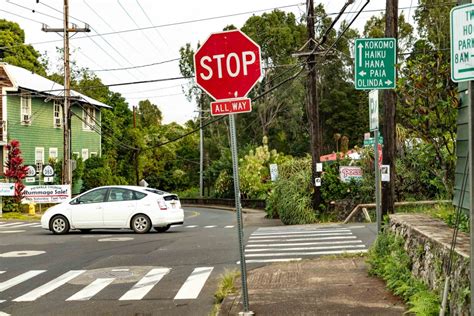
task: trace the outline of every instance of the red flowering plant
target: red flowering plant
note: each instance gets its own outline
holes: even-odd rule
[[[8,156],[7,156],[5,176],[9,178],[9,181],[15,183],[15,199],[17,203],[20,203],[23,197],[23,193],[24,185],[22,180],[26,177],[27,171],[27,167],[22,164],[24,160],[21,156],[20,144],[18,140],[12,140],[6,147],[8,151]]]

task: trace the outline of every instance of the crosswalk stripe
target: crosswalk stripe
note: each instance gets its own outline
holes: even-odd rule
[[[143,298],[165,275],[169,273],[170,269],[168,268],[157,268],[150,271],[140,280],[127,292],[123,296],[118,299],[120,300],[139,300]]]
[[[65,300],[68,301],[84,301],[88,300],[98,293],[115,280],[115,278],[98,278],[80,291]]]
[[[207,226],[204,226],[204,228],[214,228],[217,226],[215,225],[211,225]]]
[[[229,225],[225,226],[225,228],[232,228],[235,226],[233,225]]]
[[[10,314],[3,312],[0,311],[0,316],[10,316]],[[3,301],[0,301],[1,304]]]
[[[263,263],[282,262],[287,262],[296,261],[300,261],[303,259],[301,258],[287,258],[283,259],[269,259],[255,260],[253,259],[249,260],[245,260],[246,263]],[[240,264],[240,261],[237,261],[236,264]]]
[[[9,226],[9,228],[13,228],[24,227],[36,225],[36,223],[26,223],[22,224]]]
[[[344,240],[342,241],[327,241],[315,242],[293,243],[278,243],[262,244],[254,243],[246,245],[246,248],[263,247],[276,247],[297,246],[312,246],[323,245],[344,244],[351,244],[362,243],[362,241],[360,240]]]
[[[188,228],[194,228],[198,226],[196,225],[189,225],[184,227]]]
[[[325,233],[346,232],[351,232],[351,229],[347,229],[343,228],[345,229],[319,230],[315,230],[295,231],[290,231],[270,232],[266,233],[262,232],[258,232],[258,231],[251,234],[251,236],[269,236],[276,235],[293,234],[297,235],[299,234],[320,233]]]
[[[22,224],[22,222],[13,222],[15,223],[10,223],[0,224],[0,228],[7,227],[15,225]]]
[[[210,275],[214,267],[199,267],[194,269],[194,270],[191,274],[186,280],[174,298],[175,300],[182,299],[196,299],[203,287],[206,281]]]
[[[367,249],[361,249],[357,250],[343,250],[325,251],[307,252],[285,253],[272,253],[266,254],[268,253],[262,254],[246,254],[245,257],[273,257],[293,255],[298,256],[319,255],[344,254],[342,253],[364,253],[368,251]]]
[[[45,272],[47,271],[45,270],[32,270],[27,272],[26,272],[15,277],[11,279],[0,283],[0,292],[2,292],[12,287],[32,278],[36,276]]]
[[[250,249],[246,249],[245,252],[257,252],[278,251],[295,251],[316,250],[334,249],[349,248],[366,248],[365,245],[361,244],[363,245],[341,245],[331,246],[311,247],[302,247],[282,248],[277,249],[271,248],[264,248]]]
[[[296,238],[309,237],[328,236],[339,236],[352,235],[352,233],[350,232],[343,232],[339,233],[309,233],[302,235],[295,236],[293,235],[282,235],[262,236],[251,236],[248,238],[253,240],[257,239],[261,239],[276,238],[291,238],[298,237]]]
[[[2,274],[6,272],[7,271],[0,271],[0,274]]]
[[[319,241],[323,240],[344,239],[356,239],[357,237],[353,235],[350,235],[346,236],[340,236],[322,237],[304,238],[300,238],[280,239],[267,239],[255,240],[251,240],[247,241],[250,243],[265,242],[287,242],[308,241]]]
[[[1,234],[16,233],[25,232],[25,230],[10,230],[6,231],[0,231],[0,235]]]
[[[33,301],[42,296],[54,290],[68,282],[81,274],[85,272],[85,270],[72,270],[57,278],[29,292],[13,300],[13,301],[18,302]]]

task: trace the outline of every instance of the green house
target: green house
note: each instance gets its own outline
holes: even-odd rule
[[[25,165],[41,166],[48,163],[49,158],[63,160],[63,133],[64,123],[63,112],[64,90],[63,86],[23,68],[0,62],[0,86],[1,90],[0,107],[0,162],[3,167],[8,154],[5,145],[13,139],[19,140]],[[71,152],[84,160],[95,155],[101,155],[101,109],[109,106],[75,91],[71,91]],[[0,176],[3,176],[4,169],[0,167]]]

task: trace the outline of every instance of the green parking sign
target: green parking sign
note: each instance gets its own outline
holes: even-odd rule
[[[355,39],[355,88],[361,90],[395,89],[396,84],[396,73],[395,69],[396,63],[396,40],[393,38],[375,38],[371,39]]]

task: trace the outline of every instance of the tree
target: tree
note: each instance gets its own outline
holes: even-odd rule
[[[4,62],[24,68],[43,76],[46,76],[46,62],[40,60],[41,55],[30,45],[25,45],[25,37],[24,30],[20,28],[19,24],[4,19],[0,19],[0,59]]]
[[[24,160],[21,156],[20,144],[18,140],[12,140],[6,147],[8,151],[6,165],[5,177],[9,178],[10,183],[12,180],[15,184],[15,199],[17,203],[20,203],[23,198],[23,193],[24,185],[22,180],[26,177],[27,167],[22,164]]]
[[[137,114],[138,120],[142,128],[150,128],[154,127],[155,128],[160,126],[162,121],[162,113],[160,109],[154,104],[153,104],[148,100],[142,100],[144,101],[139,101],[138,106],[138,110]]]

